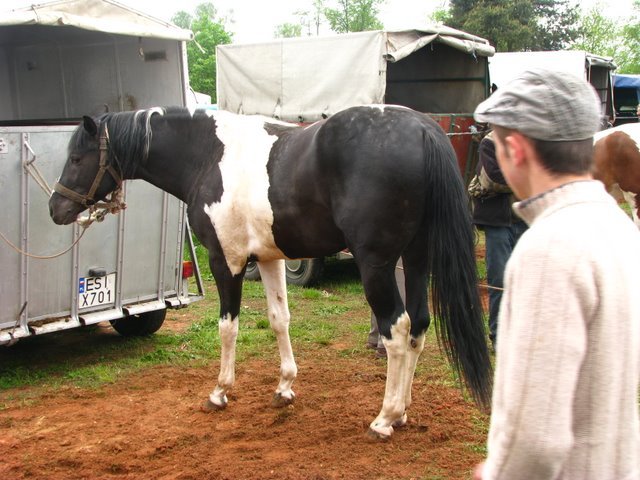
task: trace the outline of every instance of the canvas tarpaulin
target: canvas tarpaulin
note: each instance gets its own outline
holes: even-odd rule
[[[285,39],[257,44],[221,45],[217,47],[217,91],[219,108],[238,113],[267,115],[289,121],[314,121],[355,105],[390,103],[387,98],[388,64],[401,65],[403,60],[433,42],[445,45],[473,64],[471,76],[483,79],[485,64],[477,65],[477,58],[492,55],[494,51],[487,41],[455,30],[440,28],[394,32],[374,31],[323,37],[312,37]],[[447,70],[447,65],[441,64],[430,69]],[[415,78],[408,81],[415,83]]]

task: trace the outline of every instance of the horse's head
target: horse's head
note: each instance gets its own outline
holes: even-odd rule
[[[84,116],[83,123],[78,126],[69,143],[68,150],[68,158],[61,175],[55,186],[49,202],[50,214],[55,223],[65,225],[74,222],[79,214],[88,208],[96,205],[98,201],[104,200],[109,193],[119,188],[122,182],[120,174],[109,164],[109,140],[106,125],[98,124],[91,118]]]

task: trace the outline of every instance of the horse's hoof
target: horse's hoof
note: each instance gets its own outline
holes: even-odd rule
[[[207,400],[201,405],[200,410],[203,412],[208,413],[213,412],[220,411],[225,409],[227,405],[226,402],[220,405],[213,403],[208,397]]]
[[[271,403],[272,407],[277,408],[281,408],[285,407],[294,403],[295,397],[293,394],[291,398],[284,397],[281,393],[275,393],[274,395]]]
[[[390,439],[394,428],[390,427],[375,429],[373,427],[369,427],[367,434],[367,438],[377,441],[386,441]]]

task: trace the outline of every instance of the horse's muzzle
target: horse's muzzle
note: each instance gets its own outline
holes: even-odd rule
[[[55,192],[54,192],[50,198],[49,203],[49,212],[52,219],[57,225],[67,225],[72,223],[76,220],[79,213],[86,208],[62,196]]]

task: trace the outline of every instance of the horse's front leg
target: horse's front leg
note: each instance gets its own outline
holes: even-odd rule
[[[219,331],[221,347],[220,362],[220,370],[217,384],[205,403],[203,409],[208,410],[217,410],[224,409],[227,404],[227,393],[233,386],[235,379],[235,364],[236,342],[239,325],[239,315],[242,291],[242,274],[234,275],[229,271],[223,256],[214,258],[210,255],[210,266],[215,279],[220,301],[220,308]]]
[[[276,407],[281,407],[293,403],[295,395],[291,387],[297,375],[297,369],[292,350],[289,334],[290,313],[288,308],[285,269],[285,260],[280,260],[265,262],[259,262],[258,265],[267,297],[269,322],[276,336],[281,360],[280,375],[280,381],[273,398],[272,405]]]
[[[624,199],[628,204],[631,210],[632,218],[636,226],[640,229],[640,203],[638,200],[640,197],[640,195],[632,192],[622,191]]]

